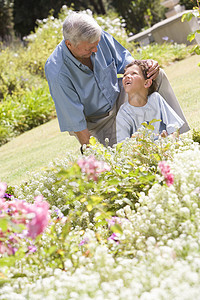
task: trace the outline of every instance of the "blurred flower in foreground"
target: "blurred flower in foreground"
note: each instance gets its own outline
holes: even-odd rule
[[[110,167],[106,162],[102,161],[97,161],[95,157],[96,156],[91,155],[91,156],[84,158],[79,158],[77,162],[79,166],[80,167],[82,172],[87,174],[88,176],[88,178],[90,178],[96,181],[97,181],[98,177],[98,173],[99,174],[103,172],[111,170],[110,169]]]
[[[3,198],[5,194],[7,188],[7,184],[3,182],[0,182],[0,198]]]
[[[30,236],[33,240],[40,234],[44,231],[48,224],[49,220],[49,204],[45,201],[43,201],[43,196],[39,196],[35,198],[35,203],[31,204],[23,200],[14,199],[12,200],[8,200],[4,198],[7,185],[4,183],[0,182],[0,220],[3,225],[0,229],[0,239],[1,237],[0,246],[0,254],[6,253],[9,255],[13,255],[18,250],[19,246],[19,240],[25,239]],[[31,251],[33,252],[33,248]]]
[[[159,169],[160,167],[161,173],[164,177],[167,185],[168,186],[172,185],[174,182],[174,176],[171,172],[170,167],[167,163],[166,161],[160,161],[158,164]]]
[[[28,236],[29,236],[34,239],[38,235],[43,232],[46,227],[48,224],[49,218],[48,214],[49,204],[45,201],[43,201],[43,197],[42,196],[38,196],[35,200],[35,203],[28,208],[27,210],[28,212],[33,214],[35,216],[29,221],[27,226],[28,230]]]

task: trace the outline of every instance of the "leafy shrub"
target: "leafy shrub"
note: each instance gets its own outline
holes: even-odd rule
[[[190,55],[189,51],[190,47],[188,47],[184,44],[178,44],[171,42],[172,43],[167,42],[169,43],[157,44],[150,44],[141,48],[135,48],[133,55],[135,59],[147,59],[147,58],[156,60],[162,68],[172,62],[184,59],[185,58]]]
[[[189,22],[192,18],[196,17],[199,21],[200,17],[200,9],[199,2],[198,0],[196,1],[197,5],[198,6],[195,6],[194,5],[192,13],[191,11],[183,15],[181,20],[182,22],[186,21]],[[187,36],[187,40],[191,42],[194,40],[196,35],[200,34],[200,30],[198,29],[192,32]],[[197,43],[197,45],[193,46],[191,50],[191,53],[197,53],[195,54],[200,55],[200,47]],[[200,66],[200,62],[198,65]]]
[[[37,89],[33,89],[20,95],[10,96],[7,97],[5,102],[0,103],[0,115],[1,119],[0,138],[0,146],[9,140],[9,139],[35,127],[48,121],[55,116],[55,110],[52,98],[50,96],[48,89],[47,83],[45,83],[44,86]]]
[[[138,299],[171,299],[176,295],[180,298],[198,297],[200,273],[199,262],[199,234],[200,230],[199,223],[200,171],[199,167],[200,151],[199,145],[193,141],[186,135],[181,135],[179,139],[171,135],[153,142],[149,132],[140,133],[134,138],[129,139],[113,148],[107,148],[91,139],[91,147],[85,150],[84,155],[79,158],[70,155],[64,159],[56,162],[46,170],[39,173],[35,173],[30,181],[23,184],[13,190],[19,202],[24,199],[32,204],[34,196],[42,194],[51,206],[51,220],[45,232],[34,240],[31,246],[28,241],[24,242],[14,255],[7,256],[5,252],[0,258],[1,267],[0,280],[1,285],[0,294],[1,299],[14,297],[22,299],[48,298],[63,299],[97,298],[104,299],[123,298],[132,299],[133,295]],[[166,181],[166,175],[173,174],[174,181],[169,185]],[[187,285],[187,289],[182,288]]]
[[[199,131],[194,129],[192,133],[192,137],[194,141],[199,143],[200,145],[200,129]]]
[[[12,95],[14,94],[19,95],[28,89],[30,89],[35,86],[36,87],[37,86],[40,79],[36,76],[32,76],[25,67],[24,61],[19,53],[21,53],[24,51],[21,47],[15,52],[11,49],[7,48],[2,50],[0,56],[0,64],[1,68],[0,75],[0,101],[5,100],[8,95]]]

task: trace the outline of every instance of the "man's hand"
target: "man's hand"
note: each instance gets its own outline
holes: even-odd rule
[[[165,137],[164,138],[168,136],[168,134],[166,130],[163,130],[160,135],[161,137]]]
[[[85,145],[84,144],[88,145],[89,143],[90,135],[91,137],[89,130],[87,129],[84,130],[76,132],[75,133],[77,136],[81,145]]]
[[[157,61],[150,59],[148,59],[146,60],[149,67],[148,74],[147,73],[148,78],[151,78],[152,80],[157,78],[157,77],[159,73],[159,65]]]

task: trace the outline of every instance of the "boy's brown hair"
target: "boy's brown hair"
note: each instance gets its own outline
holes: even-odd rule
[[[149,67],[146,61],[138,60],[134,60],[134,61],[125,66],[124,72],[130,67],[134,65],[136,65],[140,67],[145,80],[150,79],[147,76],[147,72],[149,68]],[[148,96],[157,90],[157,85],[155,81],[156,80],[152,80],[152,84],[151,85],[148,89]]]

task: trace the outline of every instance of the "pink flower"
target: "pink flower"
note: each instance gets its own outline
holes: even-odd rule
[[[3,182],[0,182],[0,198],[3,198],[5,194],[7,188],[7,184]]]
[[[29,254],[33,253],[37,251],[37,247],[34,245],[30,245],[29,247],[28,245],[28,250],[29,250],[28,254]]]
[[[118,236],[114,233],[109,237],[108,238],[107,240],[109,240],[107,241],[111,240],[115,241],[118,245],[119,244],[119,240]]]
[[[82,172],[87,174],[88,176],[88,178],[92,178],[93,180],[97,181],[98,177],[98,173],[99,174],[103,172],[111,170],[110,169],[110,167],[106,162],[102,161],[97,161],[95,157],[96,156],[91,155],[91,156],[84,158],[79,158],[77,162],[80,167]]]
[[[89,239],[87,238],[83,239],[79,244],[79,246],[83,246],[83,245],[88,243],[89,241]]]
[[[15,199],[11,201],[5,201],[4,199],[0,199],[0,217],[4,217],[6,215],[10,216],[11,219],[13,223],[22,224],[26,225],[28,231],[28,235],[32,238],[34,238],[41,233],[42,233],[48,224],[49,218],[49,214],[48,210],[49,208],[49,204],[45,201],[41,200],[44,198],[42,196],[38,196],[33,204],[27,203],[26,201]]]
[[[172,185],[174,182],[174,176],[171,172],[170,167],[167,163],[166,161],[160,161],[158,164],[159,167],[161,171],[161,173],[164,177],[167,185],[168,186]]]
[[[115,216],[110,219],[107,219],[108,224],[108,228],[110,228],[116,224],[122,225],[121,224],[121,219],[118,217]]]
[[[47,225],[48,225],[49,219],[48,208],[49,210],[49,204],[45,201],[40,200],[36,200],[34,204],[28,208],[28,213],[33,214],[34,214],[34,217],[28,222],[27,226],[28,232],[28,236],[29,236],[34,239],[36,238],[36,236],[43,232]]]
[[[10,245],[6,245],[5,243],[1,242],[0,243],[0,254],[14,255],[17,250],[17,248],[13,247]]]

